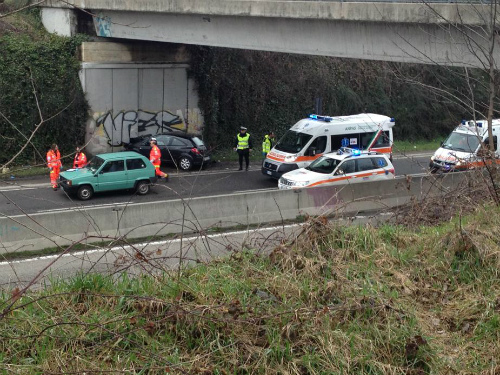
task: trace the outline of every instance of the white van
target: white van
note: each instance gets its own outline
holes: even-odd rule
[[[392,128],[395,124],[394,119],[383,115],[375,114],[358,114],[356,115],[331,117],[327,116],[313,115],[299,121],[289,129],[268,154],[262,165],[262,174],[278,179],[285,173],[297,169],[306,167],[320,156],[338,150],[342,147],[347,147],[387,154],[392,160],[393,133]]]
[[[456,170],[465,170],[474,168],[484,166],[484,160],[480,155],[481,143],[488,146],[489,142],[488,133],[488,124],[487,120],[469,121],[463,120],[460,125],[456,127],[431,158],[429,167],[432,173],[439,171],[446,172]],[[495,119],[492,122],[494,148],[496,157],[499,156],[498,144],[497,140],[500,135],[500,119]]]

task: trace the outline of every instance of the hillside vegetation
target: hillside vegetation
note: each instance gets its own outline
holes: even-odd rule
[[[18,290],[2,295],[0,303],[0,372],[20,374],[99,374],[103,373],[166,374],[498,374],[500,370],[500,245],[500,210],[477,208],[472,215],[430,227],[342,227],[320,218],[310,218],[297,238],[284,241],[269,254],[260,254],[259,249],[235,250],[232,257],[172,273],[148,274],[135,277],[125,274],[108,277],[100,275],[84,275],[65,281],[55,281],[42,291],[21,295]],[[147,257],[138,252],[135,256],[147,265]]]
[[[81,36],[67,38],[48,34],[41,25],[38,9],[21,12],[0,19],[0,167],[11,160],[27,144],[12,165],[28,165],[44,164],[46,152],[52,143],[57,143],[64,155],[71,153],[77,144],[84,144],[85,125],[88,115],[88,108],[78,75],[80,64],[76,56],[77,47],[85,37]],[[6,12],[10,9],[0,3],[0,13]]]
[[[464,118],[474,118],[466,103],[471,103],[470,97],[474,98],[474,106],[478,111],[486,113],[488,87],[486,73],[473,69],[466,72],[472,84],[467,83],[463,69],[420,64],[406,64],[265,52],[201,47],[192,47],[192,73],[198,83],[200,102],[205,122],[204,136],[207,143],[216,149],[228,146],[242,124],[259,140],[271,128],[279,137],[298,120],[318,111],[326,115],[347,115],[359,113],[379,113],[395,118],[394,137],[396,141],[430,140],[445,136]],[[317,108],[316,104],[320,99],[321,105]],[[468,89],[475,91],[472,96]]]
[[[462,118],[472,118],[470,97],[474,97],[474,108],[483,113],[487,102],[487,77],[483,72],[476,70],[451,69],[429,65],[403,64],[277,53],[191,46],[191,75],[196,82],[199,99],[198,106],[203,114],[205,123],[203,138],[209,147],[217,151],[228,150],[240,126],[247,126],[257,143],[270,128],[280,137],[292,124],[311,113],[319,112],[329,115],[346,115],[365,112],[385,114],[396,119],[395,141],[431,140],[444,137]],[[79,35],[69,38],[48,34],[41,24],[37,8],[14,13],[7,17],[0,16],[0,132],[1,136],[0,163],[5,163],[23,147],[34,132],[29,144],[17,158],[16,164],[43,164],[47,147],[52,143],[57,142],[65,155],[69,155],[77,144],[83,144],[88,109],[78,76],[80,66],[75,52],[82,40],[90,40],[89,36]],[[0,13],[7,13],[16,4],[23,7],[27,2],[8,1],[0,4]],[[116,113],[125,109],[114,108]]]
[[[492,375],[500,373],[500,210],[484,195],[474,194],[474,200],[459,194],[432,202],[416,202],[397,213],[395,225],[345,227],[321,217],[307,219],[299,236],[286,239],[268,255],[255,248],[232,249],[230,257],[205,263],[195,259],[195,266],[169,272],[159,269],[138,275],[125,272],[109,276],[91,273],[63,280],[53,279],[40,290],[1,289],[0,296],[0,374],[356,374],[369,375],[477,374]],[[363,112],[383,113],[397,118],[396,137],[430,138],[450,129],[468,111],[401,79],[401,75],[435,81],[461,89],[462,82],[434,67],[348,61],[339,59],[217,49],[194,48],[192,70],[199,86],[200,104],[206,120],[205,137],[214,147],[226,147],[240,125],[246,125],[257,136],[272,127],[278,134],[309,112],[313,112],[315,99],[321,96],[325,113],[335,115]],[[45,146],[55,141],[70,149],[82,138],[87,108],[78,81],[78,63],[72,54],[81,39],[49,36],[11,21],[0,36],[0,164],[12,156],[37,124],[41,124],[33,143],[19,159],[24,162],[42,160]],[[148,255],[134,248],[129,257],[151,271]],[[38,13],[29,13],[36,25]]]

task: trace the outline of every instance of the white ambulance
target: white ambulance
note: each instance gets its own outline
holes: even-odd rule
[[[466,170],[484,166],[484,159],[481,155],[481,143],[488,147],[489,143],[488,132],[488,124],[487,120],[468,121],[463,120],[461,124],[456,127],[431,158],[429,167],[432,173],[440,171],[442,172]],[[494,149],[496,157],[499,157],[498,143],[497,140],[500,136],[500,119],[493,119],[492,124]]]
[[[395,178],[395,171],[394,167],[389,159],[386,155],[371,151],[360,151],[356,149],[342,148],[336,152],[325,154],[311,163],[308,167],[294,170],[284,174],[278,181],[278,189],[294,189],[306,187],[326,186],[348,184],[373,181],[380,181]]]
[[[356,148],[360,150],[373,151],[386,154],[392,160],[393,132],[392,128],[395,124],[394,119],[383,115],[375,114],[359,114],[355,115],[331,117],[327,116],[311,115],[307,118],[300,120],[288,130],[267,155],[262,166],[262,174],[278,179],[285,173],[297,169],[306,167],[323,154],[338,150],[342,147]]]

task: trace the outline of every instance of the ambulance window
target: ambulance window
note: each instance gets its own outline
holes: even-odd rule
[[[312,135],[307,134],[288,130],[285,134],[279,141],[274,148],[277,150],[290,153],[296,153],[301,151],[305,145],[309,142],[312,137]]]
[[[331,174],[335,169],[340,162],[339,161],[339,160],[324,156],[322,156],[317,159],[310,164],[306,169],[314,172],[327,174]]]
[[[375,142],[373,147],[390,147],[391,145],[389,131],[385,131],[381,133]]]
[[[341,148],[342,147],[348,147],[359,148],[359,134],[344,134],[340,135],[332,135],[331,138],[331,151],[335,151]],[[343,146],[343,141],[346,142],[347,146]]]
[[[327,137],[325,136],[320,136],[313,140],[308,149],[312,149],[310,148],[313,147],[316,149],[316,154],[319,154],[324,152],[326,147],[327,139]]]
[[[376,132],[371,132],[367,133],[361,133],[360,136],[361,141],[360,143],[361,145],[361,149],[365,150],[368,149],[369,146],[376,134]]]
[[[366,171],[370,170],[375,169],[371,158],[365,158],[363,159],[358,159],[357,162],[357,171],[359,172]]]
[[[339,167],[335,173],[335,175],[343,174],[354,173],[355,171],[355,161],[353,160],[347,160],[349,161],[344,161]]]

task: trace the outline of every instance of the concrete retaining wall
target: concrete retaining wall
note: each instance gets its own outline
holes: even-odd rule
[[[404,178],[380,182],[362,183],[337,187],[327,187],[282,191],[278,190],[196,198],[188,200],[175,200],[138,204],[122,205],[34,214],[29,216],[16,216],[0,218],[0,253],[43,249],[48,247],[65,246],[77,241],[94,242],[102,238],[111,238],[123,235],[130,239],[158,235],[206,230],[211,227],[232,227],[239,224],[244,225],[262,224],[294,219],[301,215],[349,215],[397,206],[426,195],[438,195],[448,191],[464,179],[464,173],[443,175],[439,177],[429,176],[415,177],[410,181]]]

